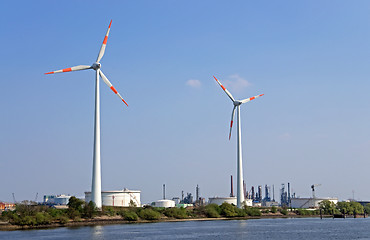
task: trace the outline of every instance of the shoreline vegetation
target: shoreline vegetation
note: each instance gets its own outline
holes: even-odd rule
[[[290,218],[313,217],[343,217],[347,216],[358,217],[365,217],[370,211],[370,204],[364,207],[360,204],[356,202],[338,202],[336,205],[328,201],[324,201],[320,204],[320,208],[312,210],[304,209],[295,209],[280,207],[249,207],[245,206],[240,209],[233,205],[225,203],[219,206],[215,204],[185,208],[157,208],[149,206],[137,207],[133,205],[129,207],[111,207],[103,206],[102,210],[98,211],[92,202],[87,203],[72,196],[66,209],[57,209],[49,206],[32,204],[31,202],[27,201],[17,204],[15,210],[11,211],[4,211],[0,216],[0,230],[4,231],[28,229],[39,229],[63,227],[85,226],[111,224],[149,223],[156,222],[200,221],[221,220],[240,220],[264,218]]]

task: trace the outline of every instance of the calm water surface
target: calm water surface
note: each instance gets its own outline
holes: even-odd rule
[[[303,240],[308,239],[370,239],[370,218],[362,219],[329,219],[308,218],[304,219],[268,219],[246,220],[212,221],[170,222],[139,224],[126,224],[114,225],[92,226],[73,228],[62,228],[43,230],[13,231],[11,232],[0,232],[0,239],[20,239],[29,240],[38,239],[42,240],[53,239],[67,239],[71,240],[78,239],[108,240],[123,239],[201,239],[205,240],[216,239],[295,239]]]

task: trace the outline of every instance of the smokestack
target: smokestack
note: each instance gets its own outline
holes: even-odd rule
[[[231,174],[231,190],[230,197],[234,197],[233,188],[233,177]]]
[[[199,187],[197,183],[196,192],[196,202],[198,202],[199,198]]]
[[[163,184],[163,199],[166,199],[165,194],[165,184]]]
[[[290,206],[290,184],[288,181],[288,200],[287,198],[288,202],[288,206]]]
[[[274,198],[275,194],[274,189],[274,184],[273,186],[273,202],[275,202],[275,196]]]
[[[252,197],[251,198],[253,202],[255,200],[255,196],[254,185],[253,187],[252,185],[251,192]]]

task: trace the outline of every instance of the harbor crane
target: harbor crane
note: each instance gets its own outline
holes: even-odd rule
[[[315,193],[315,187],[321,186],[321,184],[313,184],[312,186],[311,184],[312,193],[312,197],[315,199],[316,198]]]

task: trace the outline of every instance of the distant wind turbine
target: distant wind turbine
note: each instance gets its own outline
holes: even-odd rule
[[[126,102],[112,85],[110,82],[100,69],[101,67],[100,61],[104,54],[112,21],[111,20],[96,61],[91,66],[85,65],[81,65],[68,68],[51,72],[45,73],[46,74],[50,74],[66,72],[75,71],[81,70],[92,69],[96,71],[96,75],[95,104],[95,120],[94,143],[93,170],[92,179],[91,201],[94,202],[97,208],[101,209],[102,205],[101,190],[101,171],[100,148],[100,114],[99,79],[99,74],[103,80],[114,93],[128,106]]]
[[[220,86],[225,92],[231,100],[233,103],[234,107],[232,111],[231,121],[230,126],[229,139],[230,141],[232,129],[235,110],[237,107],[237,207],[241,209],[243,202],[244,204],[243,183],[243,178],[242,157],[241,132],[240,111],[240,105],[247,102],[264,95],[265,94],[262,94],[249,98],[242,100],[235,100],[234,98],[228,90],[218,81],[216,77],[213,76],[214,78]]]

